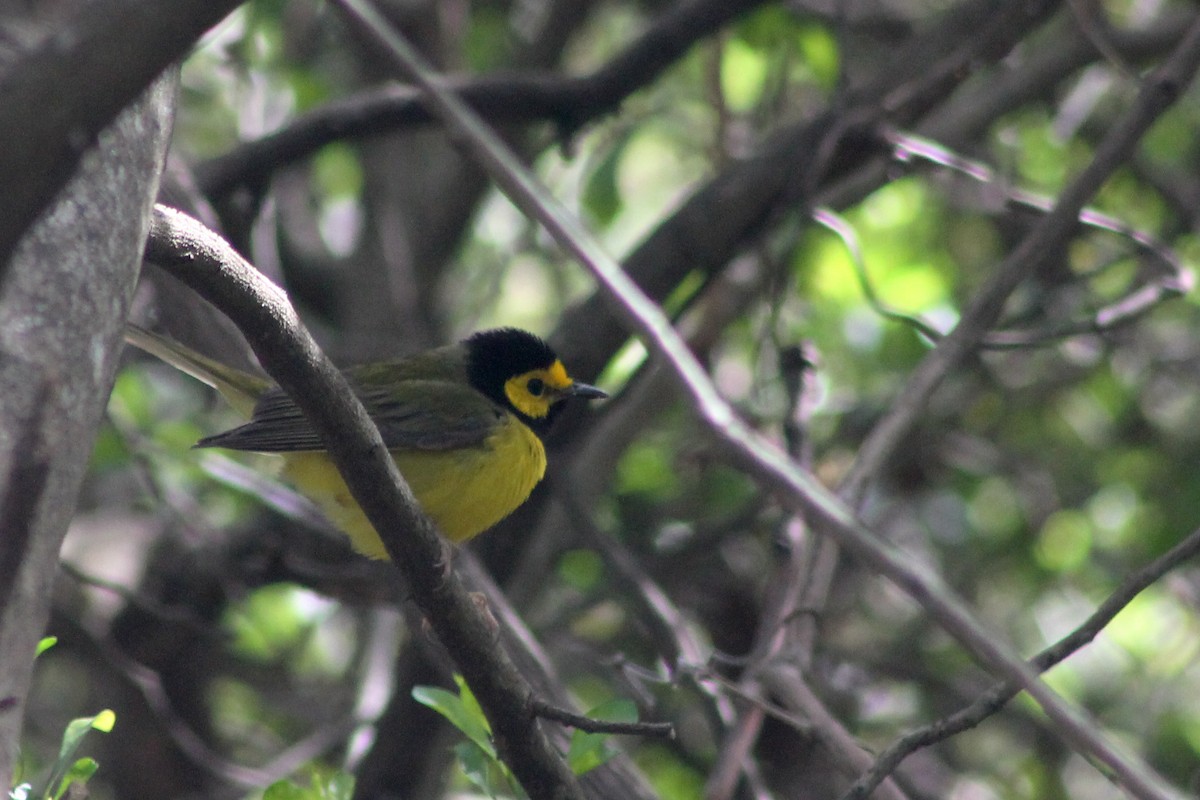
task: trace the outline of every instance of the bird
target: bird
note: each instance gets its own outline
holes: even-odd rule
[[[573,379],[551,347],[537,335],[511,326],[479,331],[457,343],[392,360],[351,366],[342,372],[375,423],[398,468],[424,511],[448,541],[458,545],[489,529],[524,503],[545,473],[547,462],[542,438],[569,401],[607,398],[605,391]],[[249,420],[238,427],[200,439],[195,446],[281,455],[283,461],[282,476],[316,504],[363,555],[376,559],[389,558],[384,544],[350,492],[319,437],[292,398],[267,377],[222,364],[170,338],[130,323],[125,328],[125,341],[215,388],[233,409]]]

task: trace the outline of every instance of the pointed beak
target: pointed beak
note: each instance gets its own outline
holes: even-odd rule
[[[608,394],[604,391],[594,386],[579,382],[575,382],[565,390],[564,394],[569,397],[574,397],[589,400],[607,398]]]

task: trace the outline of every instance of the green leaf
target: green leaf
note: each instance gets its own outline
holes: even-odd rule
[[[35,658],[47,651],[57,643],[57,637],[53,636],[49,636],[41,639],[38,644],[35,651]]]
[[[727,105],[736,112],[748,112],[758,103],[768,78],[770,62],[766,53],[740,40],[734,39],[727,42],[722,54],[721,69],[721,86]]]
[[[115,712],[109,709],[105,709],[91,719],[90,728],[106,733],[111,732],[115,724],[116,718]]]
[[[579,776],[605,763],[618,753],[606,745],[611,734],[586,732],[574,730],[567,756],[568,763],[573,773]],[[586,716],[596,719],[615,722],[636,722],[638,717],[636,705],[628,699],[618,698],[604,703],[588,712]]]
[[[832,35],[826,26],[820,25],[800,25],[799,44],[803,59],[811,72],[824,87],[831,88],[835,85],[840,67],[841,56],[836,37]]]
[[[111,731],[115,718],[115,713],[107,709],[94,716],[78,718],[69,722],[63,737],[58,761],[65,771],[67,764],[73,756],[88,732],[94,728],[106,732]]]
[[[267,788],[263,794],[263,800],[351,800],[355,784],[354,776],[340,770],[326,776],[319,770],[313,769],[309,787],[303,787],[289,780],[278,781]]]
[[[329,777],[324,786],[323,800],[351,800],[355,787],[355,775],[342,771],[338,771]]]
[[[484,712],[464,678],[456,673],[454,679],[459,689],[459,694],[464,708],[471,717],[486,733],[488,742],[491,741],[490,725]]]
[[[495,760],[491,758],[472,741],[465,741],[455,745],[454,749],[459,765],[468,781],[476,788],[492,797],[495,797],[492,787],[491,773]]]
[[[441,714],[489,756],[495,759],[496,753],[490,737],[490,728],[477,702],[460,677],[455,678],[459,681],[461,697],[439,687],[417,686],[411,691],[413,699],[431,708]]]
[[[73,785],[85,786],[88,780],[94,775],[98,768],[98,763],[90,757],[85,757],[74,762],[63,778],[53,796],[55,800],[60,800]]]
[[[59,798],[69,784],[66,779],[81,763],[73,760],[75,753],[89,731],[95,729],[106,733],[111,731],[115,723],[115,713],[107,709],[94,716],[75,719],[69,723],[64,733],[58,758],[54,765],[42,796]]]
[[[263,792],[263,800],[312,800],[313,796],[308,790],[299,786],[287,780],[282,780],[271,785]]]
[[[494,797],[499,787],[506,795],[524,796],[513,779],[506,765],[499,760],[490,733],[490,726],[481,707],[463,678],[457,674],[454,679],[459,688],[459,695],[438,687],[418,686],[412,690],[412,698],[442,714],[470,740],[459,743],[454,750],[464,775],[472,785]]]

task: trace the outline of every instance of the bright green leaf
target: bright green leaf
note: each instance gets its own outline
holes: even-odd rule
[[[60,796],[51,792],[61,792],[61,788],[68,775],[76,768],[78,762],[74,761],[74,756],[87,733],[94,729],[104,732],[110,732],[115,723],[115,712],[106,709],[94,716],[74,719],[68,725],[63,736],[59,755],[53,767],[47,785],[47,791],[43,794],[55,797]]]
[[[276,782],[266,789],[263,794],[263,800],[351,800],[355,783],[353,775],[340,771],[325,776],[321,770],[313,769],[309,785],[305,787],[288,780]]]
[[[113,710],[105,709],[94,717],[91,726],[93,729],[107,733],[111,731],[115,724],[116,716]]]
[[[477,711],[478,707],[473,698],[470,705],[461,697],[441,688],[426,686],[415,686],[412,691],[412,697],[418,702],[431,708],[441,714],[473,742],[494,758],[495,750],[491,742],[490,729],[485,718]]]
[[[837,40],[828,27],[823,25],[805,25],[799,38],[801,54],[810,71],[823,86],[831,87],[835,85],[840,67],[840,56]]]
[[[482,729],[486,732],[490,740],[490,725],[481,707],[462,675],[456,674],[454,679],[459,689],[459,695],[462,700],[465,709]]]
[[[107,709],[91,717],[77,718],[69,723],[63,737],[59,758],[61,762],[69,759],[77,749],[88,732],[93,729],[109,733],[115,723],[115,713]]]
[[[290,781],[282,780],[271,785],[263,792],[263,800],[313,800],[311,793],[306,789],[298,786]]]
[[[60,800],[73,785],[85,786],[88,780],[94,775],[98,768],[98,764],[94,759],[85,757],[75,761],[61,781],[53,796],[55,800]]]

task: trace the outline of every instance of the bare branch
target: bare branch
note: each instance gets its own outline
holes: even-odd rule
[[[781,705],[800,711],[809,722],[810,729],[844,773],[860,770],[862,764],[871,762],[871,756],[855,738],[829,710],[808,684],[804,677],[795,666],[782,663],[773,663],[764,670],[763,683],[772,695],[779,697]],[[908,796],[893,780],[889,779],[878,786],[882,800],[905,800]]]
[[[813,541],[802,517],[794,516],[783,521],[780,537],[784,541],[787,553],[768,582],[758,627],[746,667],[736,685],[739,696],[755,698],[765,694],[764,674],[776,660],[808,664],[811,626],[805,624],[800,626],[789,624],[795,620],[820,547],[805,546]],[[707,781],[706,796],[710,800],[734,798],[738,783],[758,739],[765,713],[762,702],[756,700],[748,709],[743,706],[719,749],[719,755]],[[788,399],[784,436],[789,456],[807,468],[811,463],[811,445],[802,433],[808,426],[811,403],[805,403],[804,383],[811,377],[812,362],[799,346],[781,353],[782,380]],[[842,764],[848,759],[837,750],[847,737],[821,736],[824,742],[834,748],[832,755]],[[820,726],[829,720],[826,712],[819,718],[811,718],[813,727]]]
[[[674,726],[670,723],[635,722],[631,723],[609,721],[590,718],[550,704],[536,698],[531,701],[531,708],[537,716],[555,721],[582,731],[596,733],[623,734],[673,739],[675,735]]]
[[[587,123],[615,111],[630,94],[652,82],[697,42],[767,0],[695,0],[679,3],[653,22],[634,42],[591,74],[567,77],[551,74],[510,74],[444,82],[447,89],[455,92],[481,116],[496,124],[550,121],[556,125],[560,140],[566,141]],[[210,198],[222,197],[238,186],[258,186],[279,168],[309,155],[330,142],[373,135],[437,121],[424,104],[420,92],[406,86],[386,86],[361,92],[299,116],[285,127],[197,166],[196,179],[203,193]]]
[[[1000,316],[1008,296],[1022,281],[1044,267],[1050,257],[1072,236],[1085,205],[1115,169],[1127,161],[1154,121],[1173,104],[1192,80],[1200,59],[1200,22],[1194,21],[1187,35],[1161,69],[1148,77],[1134,104],[1104,139],[1088,167],[1062,191],[1053,210],[1039,221],[1029,235],[997,267],[990,280],[977,293],[952,332],[942,339],[935,350],[918,366],[884,418],[876,426],[860,448],[856,462],[843,485],[843,495],[857,508],[870,478],[910,432],[939,384],[977,347]]]
[[[1118,781],[1140,798],[1170,798],[1180,796],[1138,758],[1118,751],[1077,708],[1057,695],[998,637],[979,623],[940,579],[858,521],[848,507],[808,474],[749,429],[715,390],[704,371],[662,313],[579,224],[546,191],[500,141],[458,98],[442,87],[410,45],[397,35],[371,7],[360,0],[336,0],[338,6],[387,46],[394,64],[423,88],[431,104],[456,136],[461,137],[519,208],[538,219],[564,248],[580,260],[604,288],[613,311],[644,338],[650,350],[669,365],[680,387],[707,426],[751,475],[777,490],[789,506],[802,512],[811,523],[910,594],[981,662],[1029,691],[1068,742],[1111,768]],[[1064,194],[1055,213],[1044,219],[1050,242],[1069,233],[1085,200],[1137,141],[1150,123],[1178,97],[1200,61],[1200,25],[1195,26],[1167,65],[1148,81],[1135,107],[1102,146],[1093,165]],[[958,363],[977,337],[962,333],[943,342],[955,342],[942,357],[946,365],[927,366],[916,383],[916,396],[925,398],[947,370]],[[976,302],[973,315],[980,321],[994,320],[1011,283],[1019,282],[1027,270],[1010,266]],[[1038,265],[1040,253],[1028,241],[1006,263]],[[903,417],[895,430],[907,429]]]
[[[1090,643],[1137,595],[1177,566],[1200,553],[1200,528],[1167,552],[1128,576],[1084,622],[1069,634],[1033,657],[1029,662],[1040,671],[1046,671]],[[1003,682],[993,686],[968,706],[955,713],[906,734],[880,753],[871,767],[844,796],[842,800],[865,800],[876,786],[912,753],[976,726],[1006,705],[1019,692],[1009,683]]]

